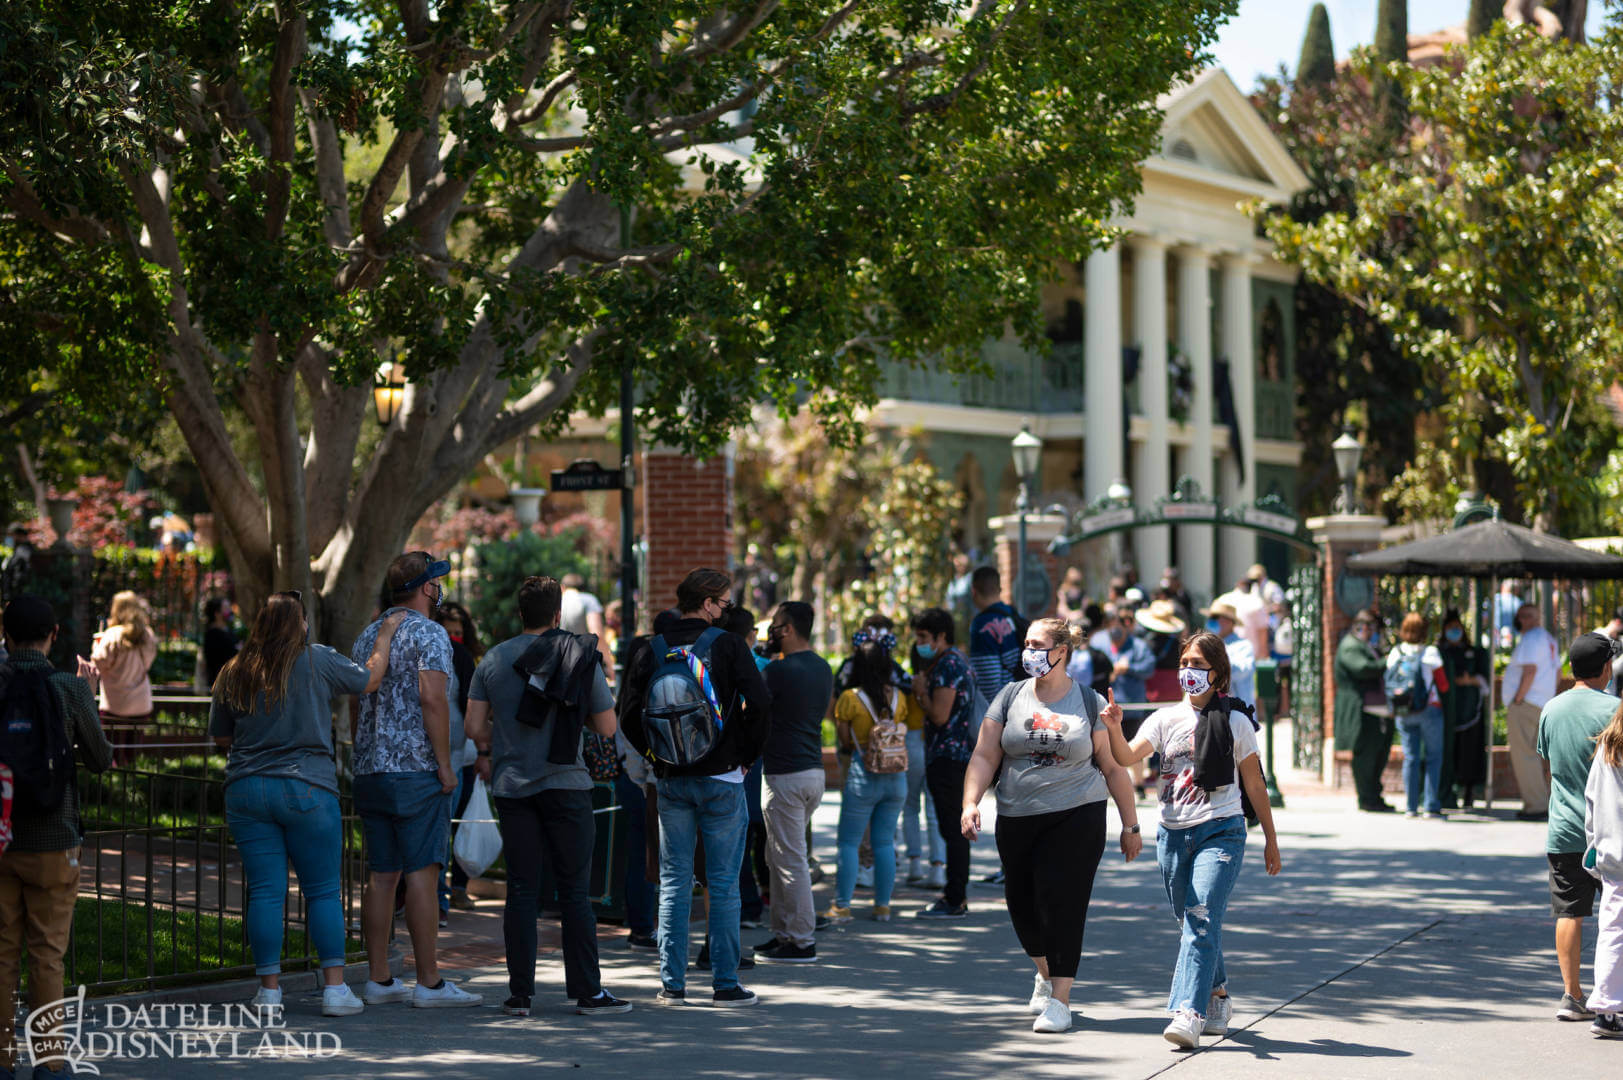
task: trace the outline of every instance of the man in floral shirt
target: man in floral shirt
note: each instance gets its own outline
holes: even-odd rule
[[[457,783],[450,748],[452,657],[448,634],[431,616],[444,594],[439,579],[449,572],[449,564],[421,551],[397,556],[386,572],[385,582],[392,605],[357,638],[351,655],[369,657],[382,620],[396,610],[408,613],[395,632],[384,678],[376,693],[361,695],[354,744],[354,802],[362,822],[370,877],[363,902],[363,920],[371,973],[363,997],[368,1005],[404,1000],[419,1008],[476,1006],[482,999],[440,978],[437,967],[437,884],[448,847],[449,801]],[[415,989],[390,976],[388,952],[396,885],[403,874],[406,882],[406,919],[415,957]]]
[[[937,607],[916,613],[911,620],[917,654],[928,665],[922,673],[915,673],[913,692],[926,713],[925,740],[926,780],[936,811],[938,827],[946,846],[946,885],[943,897],[918,915],[925,918],[961,918],[967,914],[966,894],[970,859],[969,842],[959,829],[965,773],[973,752],[972,717],[975,694],[974,683],[966,657],[954,647],[954,625],[950,613]]]

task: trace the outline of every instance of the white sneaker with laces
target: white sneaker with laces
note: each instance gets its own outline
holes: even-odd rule
[[[1047,1007],[1052,995],[1052,982],[1039,974],[1035,974],[1033,992],[1027,1007],[1028,1013],[1033,1016],[1041,1016]]]
[[[322,1012],[323,1016],[344,1016],[360,1014],[364,1009],[364,1004],[345,983],[323,987]]]
[[[364,987],[362,996],[365,1004],[372,1005],[411,1001],[413,994],[412,988],[406,984],[403,979],[395,978],[387,985],[378,983],[369,979]]]
[[[1034,1021],[1033,1031],[1037,1033],[1063,1033],[1071,1028],[1071,1013],[1068,1006],[1057,1000],[1049,999],[1042,1014]]]
[[[1221,997],[1214,995],[1209,999],[1208,1012],[1201,1034],[1207,1035],[1222,1036],[1227,1034],[1232,1013],[1232,999],[1226,995]]]
[[[442,978],[439,988],[430,989],[419,983],[412,990],[412,1005],[416,1008],[448,1008],[477,1006],[482,1004],[482,997],[463,990],[450,981]]]
[[[1191,1009],[1183,1009],[1174,1014],[1163,1032],[1163,1037],[1177,1047],[1183,1049],[1197,1050],[1205,1019]]]
[[[254,997],[249,1004],[251,1008],[257,1008],[283,1005],[283,994],[279,988],[274,989],[261,986],[257,991]]]

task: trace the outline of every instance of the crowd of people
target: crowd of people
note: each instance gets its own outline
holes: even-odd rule
[[[439,973],[436,943],[451,910],[474,904],[448,852],[475,779],[489,785],[509,876],[503,913],[508,1015],[528,1016],[536,995],[537,911],[555,901],[561,922],[565,990],[579,1013],[601,1017],[633,1008],[603,985],[590,887],[596,832],[593,759],[607,756],[628,831],[625,900],[629,948],[658,954],[661,1006],[690,1005],[689,967],[708,973],[713,1007],[746,1007],[760,1000],[739,977],[759,964],[816,964],[819,931],[857,918],[856,891],[870,890],[869,918],[893,920],[898,881],[940,891],[915,917],[951,921],[968,915],[970,848],[982,833],[981,801],[995,790],[998,872],[1015,936],[1034,968],[1029,1010],[1036,1033],[1068,1031],[1094,879],[1109,843],[1107,804],[1116,803],[1121,857],[1131,862],[1143,848],[1134,787],[1158,785],[1157,865],[1181,939],[1168,990],[1166,1040],[1183,1049],[1225,1032],[1233,1010],[1223,952],[1222,921],[1245,860],[1248,818],[1261,829],[1265,873],[1282,867],[1258,751],[1255,674],[1258,658],[1290,659],[1288,602],[1261,566],[1198,612],[1172,567],[1147,591],[1123,574],[1096,603],[1070,574],[1054,599],[1058,616],[1031,620],[1007,602],[995,567],[964,568],[944,606],[863,620],[836,669],[813,649],[815,610],[803,601],[774,602],[759,643],[755,614],[737,601],[777,585],[757,568],[744,592],[721,570],[694,569],[616,674],[604,643],[608,613],[576,580],[529,577],[513,597],[522,632],[485,645],[469,613],[443,596],[448,563],[411,551],[389,564],[376,616],[345,653],[310,641],[309,613],[297,591],[268,597],[241,643],[215,642],[209,732],[227,753],[225,812],[246,873],[248,939],[260,984],[255,1004],[278,1006],[287,865],[297,876],[323,978],[322,1013],[340,1017],[397,1001],[418,1008],[468,1007],[483,1000]],[[1621,649],[1603,633],[1582,636],[1569,652],[1576,688],[1545,696],[1545,645],[1526,607],[1506,696],[1537,710],[1529,743],[1549,764],[1549,865],[1567,1019],[1593,1019],[1597,1033],[1616,1034],[1623,1001],[1623,713],[1603,694]],[[1363,809],[1388,809],[1378,786],[1394,726],[1403,736],[1408,814],[1441,815],[1446,792],[1472,782],[1461,751],[1450,771],[1441,715],[1487,687],[1484,659],[1451,612],[1434,644],[1423,616],[1410,614],[1383,658],[1374,616],[1363,612],[1337,651],[1337,710],[1356,708],[1354,768]],[[39,597],[17,596],[3,613],[10,671],[35,679],[61,719],[65,742],[93,770],[115,760],[99,719],[151,713],[147,619],[138,601],[122,604],[78,675],[50,670],[56,616]],[[61,997],[62,962],[77,884],[78,807],[71,766],[45,803],[20,799],[0,876],[30,914],[0,946],[0,1022],[10,1025],[23,936],[27,936],[33,1004]],[[345,983],[339,783],[332,705],[345,697],[354,722],[352,788],[368,869],[361,919],[370,972],[358,994]],[[824,718],[832,720],[841,775],[832,905],[817,911],[811,822],[828,786],[823,754]],[[1602,929],[1591,996],[1579,988],[1576,925],[1600,898]],[[388,944],[402,917],[416,963],[412,984],[390,974]],[[697,896],[707,928],[695,962],[688,934]],[[750,948],[741,937],[752,926],[771,933]],[[84,676],[99,676],[100,710]]]

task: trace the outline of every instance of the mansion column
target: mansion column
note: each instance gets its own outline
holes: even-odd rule
[[[1209,275],[1211,262],[1209,252],[1197,247],[1177,248],[1178,267],[1177,322],[1179,346],[1192,368],[1192,388],[1190,424],[1192,433],[1187,472],[1206,494],[1214,494],[1213,423],[1213,383]],[[1208,524],[1179,526],[1179,557],[1181,576],[1192,593],[1208,602],[1228,587],[1216,588],[1215,565],[1216,530]]]
[[[1240,434],[1240,461],[1229,455],[1224,460],[1224,496],[1233,506],[1252,503],[1257,498],[1255,356],[1251,270],[1255,258],[1246,254],[1224,256],[1221,273],[1222,353],[1228,360],[1231,384]],[[1223,579],[1226,584],[1238,580],[1256,559],[1256,535],[1239,530],[1227,530],[1223,542]]]
[[[1138,382],[1140,391],[1139,404],[1148,426],[1147,440],[1134,445],[1133,485],[1139,506],[1149,507],[1171,491],[1170,459],[1166,267],[1166,244],[1156,238],[1136,235],[1131,241],[1134,258],[1134,330],[1140,352]],[[1171,559],[1170,527],[1158,526],[1135,533],[1140,578],[1153,582]]]
[[[1110,484],[1125,475],[1122,362],[1120,250],[1114,246],[1091,253],[1085,263],[1085,368],[1086,419],[1084,450],[1084,500],[1090,501],[1105,494]]]

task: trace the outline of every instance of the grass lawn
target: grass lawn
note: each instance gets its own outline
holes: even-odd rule
[[[74,943],[69,955],[68,986],[101,986],[98,995],[142,990],[146,985],[148,945],[146,933],[147,907],[118,901],[79,898],[74,915]],[[154,907],[150,910],[152,925],[150,950],[153,978],[175,982],[205,982],[222,977],[221,970],[253,965],[241,918]],[[304,930],[291,926],[286,929],[283,951],[285,970],[294,970],[308,945]]]

